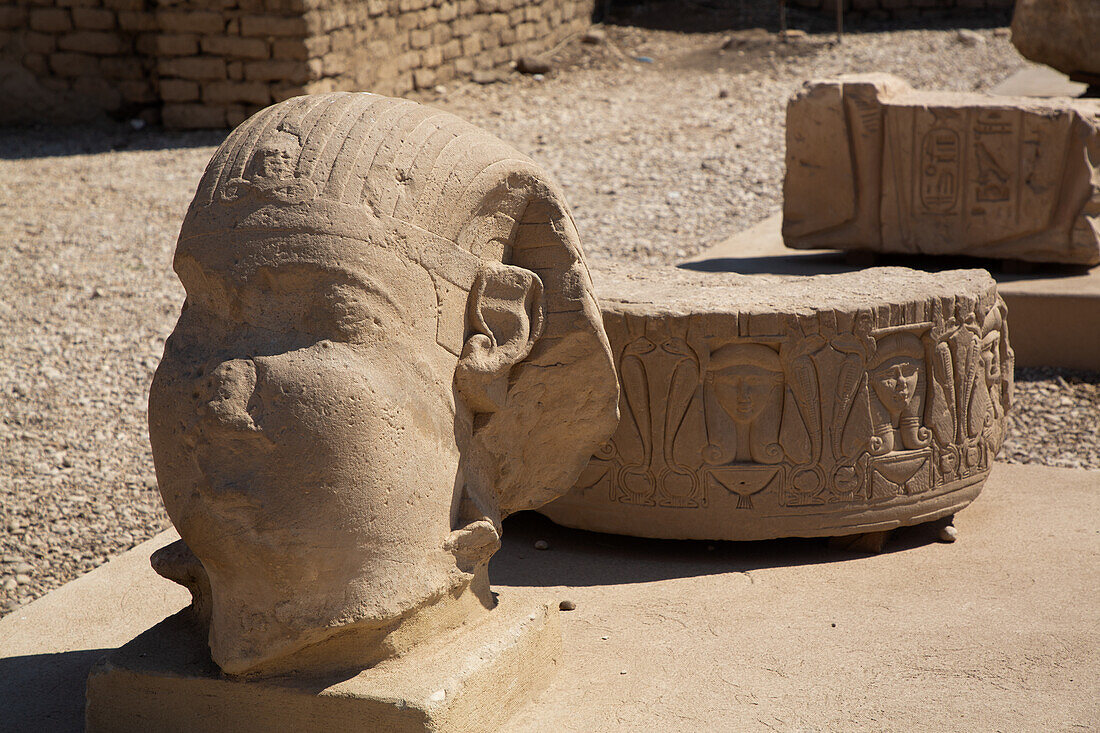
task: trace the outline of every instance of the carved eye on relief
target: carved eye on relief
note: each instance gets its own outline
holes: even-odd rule
[[[649,353],[656,349],[656,345],[646,337],[642,337],[630,343],[624,350],[624,356],[638,356]]]
[[[691,357],[692,353],[686,341],[681,338],[671,338],[663,342],[661,347],[664,352],[675,355]]]

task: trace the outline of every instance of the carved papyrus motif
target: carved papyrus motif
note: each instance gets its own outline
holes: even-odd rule
[[[773,515],[822,507],[865,504],[871,506],[930,492],[984,473],[1003,439],[1004,419],[1010,400],[1012,353],[1007,343],[1005,306],[995,295],[988,304],[971,298],[933,299],[920,309],[903,311],[822,311],[773,319],[770,332],[753,329],[750,315],[732,317],[726,330],[698,317],[652,318],[630,314],[607,315],[622,387],[621,424],[613,439],[594,458],[576,488],[587,496],[602,495],[615,504],[700,510],[726,501],[733,510]]]

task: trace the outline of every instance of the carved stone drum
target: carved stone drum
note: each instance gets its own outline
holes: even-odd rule
[[[792,536],[833,536],[880,531],[934,520],[957,512],[978,496],[1003,437],[1012,388],[1013,354],[1008,341],[1005,307],[989,274],[977,269],[932,274],[900,268],[876,268],[859,272],[802,278],[620,269],[597,275],[596,285],[621,382],[620,423],[616,433],[592,459],[570,494],[539,510],[561,525],[591,530],[661,538],[752,540]]]

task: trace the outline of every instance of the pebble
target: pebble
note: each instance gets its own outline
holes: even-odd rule
[[[572,611],[576,609],[576,603],[571,600],[564,600],[559,603],[559,609],[563,611]]]
[[[534,549],[542,551],[549,550],[551,545],[545,540],[540,539],[534,542]]]
[[[593,45],[603,44],[607,39],[607,34],[602,28],[589,28],[581,37],[582,43]]]
[[[958,532],[956,527],[952,525],[947,525],[939,529],[939,540],[946,543],[952,543],[956,541],[958,536]]]
[[[551,62],[547,58],[536,56],[521,56],[516,63],[516,70],[521,73],[530,75],[539,74],[546,74],[550,72],[553,67]]]
[[[956,33],[956,37],[959,43],[965,46],[972,47],[986,44],[986,40],[981,34],[969,29],[959,29]]]

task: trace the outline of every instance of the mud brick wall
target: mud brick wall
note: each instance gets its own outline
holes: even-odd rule
[[[156,103],[156,93],[151,64],[146,52],[152,42],[155,23],[141,0],[0,0],[0,93],[4,94],[5,102],[0,108],[0,121],[81,118],[91,109],[135,111]]]
[[[0,92],[15,103],[0,112],[0,121],[57,120],[104,112],[120,116],[140,116],[178,129],[234,126],[259,108],[297,94],[335,90],[365,90],[398,95],[512,62],[522,56],[544,52],[590,24],[595,0],[0,0]]]
[[[859,13],[882,17],[897,15],[910,15],[924,11],[1001,9],[1010,10],[1014,7],[1015,0],[790,0],[791,6],[835,12],[838,1],[843,3],[843,8],[846,12]]]

